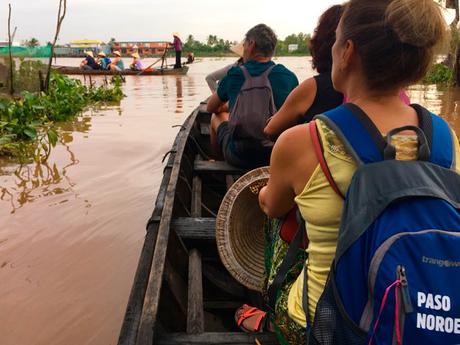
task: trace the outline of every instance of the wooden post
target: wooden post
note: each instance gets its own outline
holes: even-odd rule
[[[11,25],[11,4],[9,4],[8,25],[8,36],[9,42],[8,40],[9,52],[9,61],[10,67],[9,65],[10,73],[10,94],[13,95],[14,93],[14,68],[12,54],[12,46]]]
[[[189,256],[189,266],[188,289],[188,297],[187,320],[187,333],[192,334],[204,333],[204,316],[203,299],[202,276],[202,267],[201,256],[197,249],[192,249]]]
[[[59,0],[59,5],[56,30],[54,40],[51,46],[51,51],[49,59],[46,78],[45,83],[46,92],[48,92],[50,80],[50,77],[52,61],[54,53],[54,49],[57,42],[62,23],[65,17],[67,8],[67,0]]]

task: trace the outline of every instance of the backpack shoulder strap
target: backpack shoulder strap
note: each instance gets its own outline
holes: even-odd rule
[[[434,164],[436,164],[448,169],[455,169],[456,162],[455,161],[455,147],[451,130],[445,120],[438,116],[430,112],[425,108],[417,104],[410,105],[416,110],[419,120],[420,127],[426,136],[430,150],[430,154],[429,161]]]
[[[268,76],[274,68],[277,65],[275,64],[274,64],[270,66],[259,76],[262,77],[267,77],[268,79]]]
[[[343,199],[345,199],[343,194],[338,187],[331,173],[327,163],[324,156],[324,152],[321,143],[317,129],[317,126],[315,120],[313,120],[307,125],[309,126],[310,134],[317,159],[318,159],[320,166],[324,174],[335,193]]]
[[[336,134],[359,165],[376,162],[384,160],[384,153],[387,143],[371,120],[360,108],[353,104],[348,103],[316,117],[327,123],[327,124]],[[431,113],[427,110],[419,105],[413,104],[412,107],[416,110],[419,121],[419,126],[427,138],[430,150],[430,154],[429,161],[433,163],[444,167],[450,169],[455,166],[453,138],[448,125],[442,118]]]
[[[315,117],[323,121],[333,130],[340,140],[345,146],[347,151],[354,159],[358,165],[366,164],[383,160],[383,150],[385,146],[385,142],[375,126],[362,111],[357,111],[357,107],[348,103],[340,106]]]
[[[252,78],[247,69],[244,65],[239,66],[240,70],[241,69],[246,80],[250,80]]]

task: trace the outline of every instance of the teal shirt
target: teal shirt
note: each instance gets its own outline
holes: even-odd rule
[[[297,78],[294,73],[289,70],[284,66],[277,63],[270,73],[268,77],[272,87],[275,105],[277,109],[280,109],[289,94],[299,83]],[[229,101],[229,109],[232,109],[238,95],[245,79],[244,75],[240,67],[236,66],[230,69],[225,77],[220,82],[217,91],[218,96],[223,103]],[[266,69],[275,64],[273,61],[265,62],[259,62],[254,60],[250,60],[244,64],[250,75],[255,76],[261,75]]]
[[[120,67],[120,70],[124,70],[124,64],[121,58],[120,59],[117,63],[118,64],[116,64],[119,69]]]

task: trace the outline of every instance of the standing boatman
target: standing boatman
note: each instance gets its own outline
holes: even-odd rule
[[[173,34],[174,39],[171,45],[174,46],[176,57],[176,61],[174,67],[175,69],[180,68],[182,67],[181,62],[182,42],[179,36],[179,33],[175,32]]]

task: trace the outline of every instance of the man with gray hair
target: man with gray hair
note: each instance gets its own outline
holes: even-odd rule
[[[262,144],[264,123],[258,124],[259,118],[263,118],[273,114],[266,114],[267,108],[264,103],[273,103],[275,110],[280,108],[289,94],[298,84],[298,79],[294,74],[281,64],[276,64],[272,61],[277,41],[276,35],[271,28],[264,24],[259,24],[249,30],[246,34],[243,47],[243,66],[232,67],[219,84],[217,92],[212,95],[208,102],[207,110],[213,114],[211,121],[211,143],[218,156],[223,156],[231,164],[244,168],[253,168],[270,164],[271,145]],[[244,118],[239,126],[252,122],[256,128],[240,128],[235,131],[235,119],[240,117]],[[270,90],[265,96],[257,90],[256,83]],[[248,109],[254,107],[253,101],[263,114],[254,113],[253,108],[249,116]],[[246,116],[257,117],[256,121],[244,121]],[[257,79],[265,76],[269,80],[262,81]],[[253,133],[250,135],[242,135],[242,133]],[[242,91],[247,92],[244,97]]]

